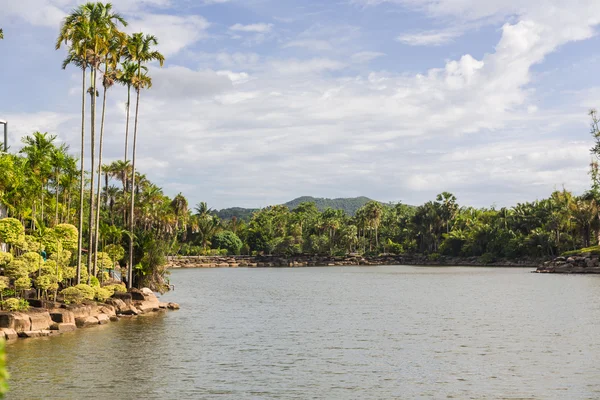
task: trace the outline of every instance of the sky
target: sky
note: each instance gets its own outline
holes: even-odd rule
[[[112,6],[128,20],[127,32],[154,33],[167,60],[162,68],[155,64],[148,65],[154,86],[141,94],[137,168],[171,196],[181,192],[194,204],[205,200],[211,208],[258,207],[282,203],[302,195],[330,198],[364,196],[386,202],[423,203],[444,190],[454,193],[462,205],[502,207],[546,197],[554,190],[566,188],[580,194],[589,187],[590,137],[588,109],[600,106],[599,0],[114,0]],[[0,44],[0,119],[9,120],[11,149],[18,150],[20,138],[37,130],[56,134],[77,155],[80,147],[81,76],[75,67],[60,68],[67,51],[53,48],[62,19],[80,0],[0,0],[0,22],[5,38]],[[126,91],[120,87],[108,91],[104,162],[123,159]]]

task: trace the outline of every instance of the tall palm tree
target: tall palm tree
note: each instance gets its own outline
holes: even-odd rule
[[[121,73],[117,81],[121,84],[127,87],[126,117],[125,143],[124,158],[124,162],[127,162],[128,152],[129,124],[130,118],[130,112],[131,88],[137,76],[138,64],[133,62],[125,61],[121,64]],[[143,71],[147,73],[147,67],[142,66]]]
[[[129,39],[127,44],[126,55],[127,61],[134,62],[138,64],[137,77],[137,81],[134,85],[136,92],[136,107],[134,125],[134,131],[132,161],[132,180],[130,206],[130,232],[133,232],[134,223],[135,185],[135,171],[136,151],[140,96],[141,90],[145,87],[142,78],[142,64],[157,60],[162,68],[164,61],[164,57],[160,52],[151,49],[158,44],[157,38],[152,35],[145,35],[142,33],[135,33]],[[129,255],[128,286],[131,287],[133,275],[133,238],[130,238]]]
[[[63,144],[58,147],[50,154],[50,158],[51,164],[53,171],[53,178],[55,185],[55,214],[54,225],[57,225],[59,222],[59,200],[60,182],[61,172],[65,169],[68,157],[67,151],[69,147],[65,144]]]
[[[94,199],[95,132],[96,80],[98,67],[102,61],[102,55],[107,47],[108,39],[116,32],[118,23],[125,25],[125,21],[118,13],[113,13],[111,4],[95,3],[89,2],[78,7],[69,15],[63,21],[56,44],[56,49],[60,48],[63,43],[70,45],[69,55],[63,64],[63,68],[72,63],[82,68],[82,133],[80,202],[79,225],[79,243],[82,242],[83,214],[84,170],[85,114],[85,74],[88,66],[91,70],[92,85],[89,92],[91,96],[91,167],[89,231],[88,271],[91,266],[91,257]],[[80,283],[81,250],[82,243],[78,247],[77,282]]]
[[[101,190],[102,163],[104,130],[105,122],[106,102],[107,92],[114,84],[120,72],[117,68],[124,49],[126,36],[120,32],[116,31],[112,37],[108,38],[108,43],[104,57],[104,70],[102,83],[103,87],[103,97],[100,132],[99,145],[97,187],[96,193],[100,196]],[[96,276],[97,255],[98,251],[100,216],[100,208],[101,202],[99,198],[96,204],[96,208],[94,240],[94,268],[93,275]]]

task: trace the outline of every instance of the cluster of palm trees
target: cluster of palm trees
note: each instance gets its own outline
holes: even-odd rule
[[[127,117],[125,129],[125,162],[128,156],[130,100],[131,88],[136,91],[136,98],[131,165],[129,201],[130,201],[129,228],[133,231],[135,214],[136,170],[135,170],[139,109],[141,90],[151,87],[151,79],[148,74],[146,64],[156,60],[162,67],[164,60],[164,56],[153,48],[159,43],[154,36],[141,33],[126,34],[118,28],[127,26],[126,20],[119,14],[114,12],[110,3],[90,2],[80,6],[64,19],[56,43],[56,49],[60,49],[64,44],[68,49],[68,55],[63,64],[63,69],[72,64],[80,69],[82,78],[80,178],[79,227],[79,241],[77,255],[77,279],[79,283],[82,260],[85,180],[85,157],[86,95],[90,94],[90,162],[91,168],[89,192],[88,237],[88,253],[87,262],[88,268],[97,262],[91,258],[97,253],[99,237],[98,232],[100,224],[100,201],[96,201],[96,194],[100,193],[107,91],[117,82],[127,86]],[[102,88],[102,106],[99,138],[96,140],[96,107],[99,81]],[[134,241],[131,237],[129,248],[129,260],[128,285],[132,283],[133,247]],[[87,75],[88,71],[90,75],[90,87],[87,86]],[[96,161],[96,145],[99,151]]]

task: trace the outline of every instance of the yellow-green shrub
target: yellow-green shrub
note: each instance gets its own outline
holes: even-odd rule
[[[41,249],[41,245],[38,240],[38,239],[33,236],[29,235],[25,235],[24,239],[25,241],[25,245],[23,250],[25,250],[31,252],[39,252]]]
[[[4,267],[12,262],[13,258],[12,254],[11,254],[7,252],[0,252],[0,267]]]
[[[62,290],[60,293],[63,297],[65,303],[68,304],[81,304],[84,299],[84,295],[83,294],[80,290],[75,287],[69,287],[67,288]]]
[[[33,252],[28,252],[17,258],[25,262],[27,269],[29,273],[37,272],[44,263],[42,256],[37,253]]]
[[[93,300],[95,296],[95,289],[90,286],[86,284],[79,284],[73,287],[75,288],[81,292],[84,298],[89,300]]]
[[[24,299],[11,298],[2,302],[2,307],[4,310],[11,311],[27,311],[29,308],[29,303]]]
[[[29,271],[27,265],[24,261],[15,258],[12,262],[5,267],[5,275],[11,278],[16,279],[23,277],[28,277]]]
[[[108,285],[103,287],[111,292],[111,296],[115,293],[123,293],[127,292],[125,285],[119,284],[114,284],[112,285]]]
[[[104,302],[104,301],[112,296],[111,292],[105,288],[99,287],[95,287],[95,298],[97,301]]]
[[[59,224],[54,227],[54,231],[56,236],[62,243],[64,249],[72,252],[77,249],[78,241],[78,229],[74,226],[70,224]]]
[[[27,290],[31,289],[31,279],[28,277],[21,277],[16,280],[15,279],[14,286],[16,291],[18,292]]]
[[[25,231],[23,226],[19,220],[12,218],[5,218],[0,220],[0,243],[5,243],[13,245],[16,245],[24,240],[24,233]]]

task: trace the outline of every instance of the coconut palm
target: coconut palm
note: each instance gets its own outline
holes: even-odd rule
[[[158,44],[157,38],[152,35],[146,35],[142,33],[137,33],[129,37],[126,49],[126,60],[132,62],[137,63],[137,79],[132,86],[136,89],[136,107],[134,123],[133,151],[132,156],[132,180],[130,206],[130,231],[133,232],[135,215],[134,214],[136,177],[135,173],[136,149],[139,112],[139,106],[141,90],[147,87],[149,81],[148,76],[144,81],[142,71],[142,64],[157,60],[162,68],[164,61],[164,57],[160,52],[151,49]],[[131,287],[133,274],[133,238],[130,239],[129,254],[128,287]]]
[[[56,49],[60,48],[63,43],[70,45],[69,55],[63,64],[63,68],[72,63],[81,68],[83,77],[82,82],[82,131],[81,164],[80,208],[79,215],[79,242],[82,242],[83,215],[84,169],[85,115],[85,74],[88,66],[91,70],[92,85],[89,92],[92,100],[91,109],[91,160],[92,170],[90,186],[89,245],[90,250],[92,246],[92,236],[94,200],[94,176],[95,138],[96,74],[102,59],[102,55],[108,46],[108,40],[117,30],[117,23],[125,25],[125,21],[118,13],[112,13],[112,4],[95,3],[89,2],[78,7],[69,15],[63,21],[56,44]],[[81,250],[82,243],[78,243],[77,282],[80,283]],[[92,252],[88,250],[88,269],[91,264],[91,256]]]

